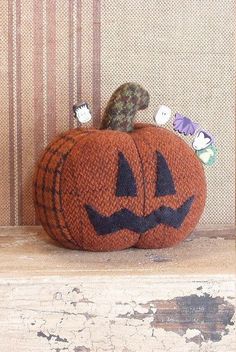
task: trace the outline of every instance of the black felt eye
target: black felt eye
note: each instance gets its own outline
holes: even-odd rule
[[[161,153],[157,151],[156,155],[157,161],[157,173],[156,192],[155,194],[158,198],[158,196],[162,196],[171,195],[175,194],[176,192],[171,172],[165,159]]]
[[[135,179],[131,168],[128,162],[122,152],[118,152],[118,173],[116,187],[116,195],[117,197],[128,196],[134,197],[137,195],[137,191]]]

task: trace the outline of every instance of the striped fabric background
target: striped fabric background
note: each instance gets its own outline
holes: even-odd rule
[[[0,93],[0,149],[1,153],[0,184],[0,225],[29,225],[37,223],[32,203],[32,177],[35,164],[47,144],[59,133],[76,125],[72,112],[73,103],[83,100],[88,101],[93,113],[94,125],[98,125],[102,111],[112,91],[121,83],[132,80],[139,81],[150,91],[152,99],[147,115],[140,115],[139,119],[151,121],[153,112],[159,103],[167,105],[200,121],[203,127],[208,128],[217,135],[217,141],[220,152],[218,164],[206,171],[209,187],[208,202],[202,223],[234,223],[235,178],[234,173],[235,168],[234,97],[234,0],[228,0],[128,0],[0,0],[0,76],[1,80]],[[202,72],[202,82],[198,81]]]

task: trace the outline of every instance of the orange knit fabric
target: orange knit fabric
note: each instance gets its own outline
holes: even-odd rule
[[[131,247],[148,248],[160,248],[175,245],[189,235],[198,222],[204,208],[206,196],[206,183],[203,167],[193,151],[182,139],[166,129],[147,124],[136,124],[134,131],[128,133],[113,130],[79,129],[70,130],[57,138],[46,150],[38,164],[34,181],[34,200],[37,216],[47,233],[67,248],[97,251],[105,251],[118,250]],[[164,224],[160,224],[153,228],[141,234],[127,229],[123,229],[104,235],[98,235],[86,212],[85,205],[90,205],[104,216],[109,216],[125,207],[139,217],[146,216],[163,206],[178,209],[190,196],[194,196],[194,200],[188,213],[180,227],[176,228]],[[116,197],[116,184],[118,169],[118,152],[123,153],[131,168],[135,178],[137,190],[137,195],[133,197],[128,196]],[[155,191],[158,174],[156,156],[157,151],[164,156],[170,170],[176,190],[176,194],[157,197]]]

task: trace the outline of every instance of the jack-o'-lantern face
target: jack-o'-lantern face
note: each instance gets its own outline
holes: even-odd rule
[[[162,206],[154,210],[149,215],[138,215],[126,208],[123,208],[108,216],[100,214],[92,205],[85,205],[88,216],[95,230],[98,235],[106,235],[120,230],[127,229],[137,233],[142,234],[149,230],[154,228],[158,225],[167,225],[178,229],[182,224],[189,211],[194,200],[194,195],[192,195],[176,209],[166,206]],[[137,197],[137,188],[135,178],[128,162],[122,152],[118,152],[118,173],[116,185],[116,197]],[[156,153],[157,170],[158,174],[156,184],[155,197],[161,197],[176,194],[174,183],[170,171],[163,155],[159,152]]]
[[[62,196],[61,203],[68,231],[80,248],[91,250],[111,250],[127,248],[134,246],[142,248],[160,248],[177,243],[188,235],[197,223],[204,207],[206,192],[205,178],[201,164],[187,144],[174,134],[162,128],[139,124],[132,133],[105,130],[92,132],[81,137],[79,142],[70,152],[63,169],[61,184],[61,190]]]

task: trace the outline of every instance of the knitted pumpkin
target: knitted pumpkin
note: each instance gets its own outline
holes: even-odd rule
[[[204,208],[206,193],[206,186],[203,166],[192,150],[180,137],[164,128],[149,124],[133,124],[133,118],[137,110],[146,108],[150,99],[147,92],[137,84],[128,83],[120,87],[111,98],[103,118],[101,129],[87,129],[79,128],[68,131],[57,138],[45,151],[37,167],[34,185],[34,199],[37,216],[47,233],[67,248],[100,251],[118,250],[131,247],[148,248],[160,248],[175,245],[189,235],[196,225]]]

